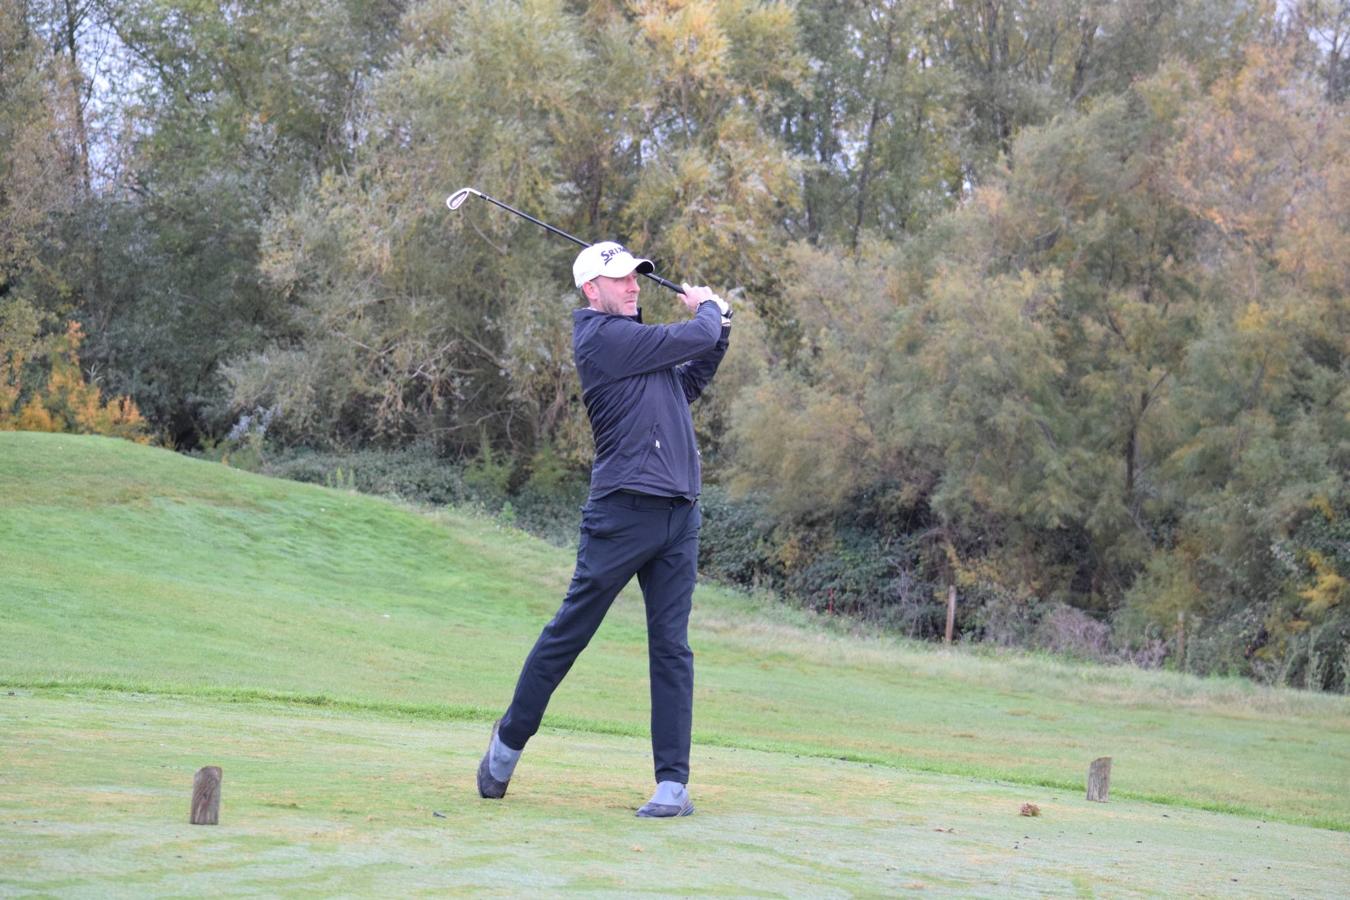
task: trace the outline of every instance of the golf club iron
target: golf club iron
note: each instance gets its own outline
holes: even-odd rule
[[[572,235],[477,190],[470,187],[463,187],[446,198],[446,205],[451,210],[457,210],[470,195],[475,196],[529,221],[555,234],[583,247],[591,246],[589,242],[584,241]],[[683,289],[678,285],[653,273],[642,273],[650,280],[679,294],[683,293]]]

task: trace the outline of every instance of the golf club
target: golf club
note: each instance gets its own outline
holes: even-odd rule
[[[451,210],[457,210],[470,195],[475,196],[542,227],[550,232],[584,247],[590,246],[590,243],[580,239],[494,198],[470,187],[465,187],[456,191],[446,199],[446,205]],[[642,273],[650,280],[679,294],[683,294],[683,289],[678,285],[653,273]]]

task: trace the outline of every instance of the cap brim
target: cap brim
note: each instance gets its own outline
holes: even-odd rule
[[[597,274],[613,278],[622,278],[635,271],[641,274],[648,274],[654,271],[654,265],[650,260],[632,257],[625,259],[616,259],[602,268]],[[635,264],[631,267],[626,264],[631,261]]]

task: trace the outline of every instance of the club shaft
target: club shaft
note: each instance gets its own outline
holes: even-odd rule
[[[529,221],[553,233],[583,247],[589,247],[590,243],[582,240],[564,231],[534,217],[482,192],[474,191],[475,195],[503,209]],[[641,273],[647,278],[668,289],[678,294],[682,294],[683,290],[680,286],[654,273]]]
[[[493,204],[533,223],[555,234],[583,247],[590,246],[589,242],[584,241],[566,232],[513,207],[486,194],[479,192],[475,192],[480,198],[488,201]]]

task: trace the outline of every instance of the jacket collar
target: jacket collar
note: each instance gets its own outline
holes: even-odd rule
[[[587,307],[583,307],[574,311],[574,315],[580,317],[589,318],[595,316],[608,316],[609,314]],[[623,318],[642,324],[642,308],[639,306],[635,315],[631,316],[613,316],[617,318]]]

